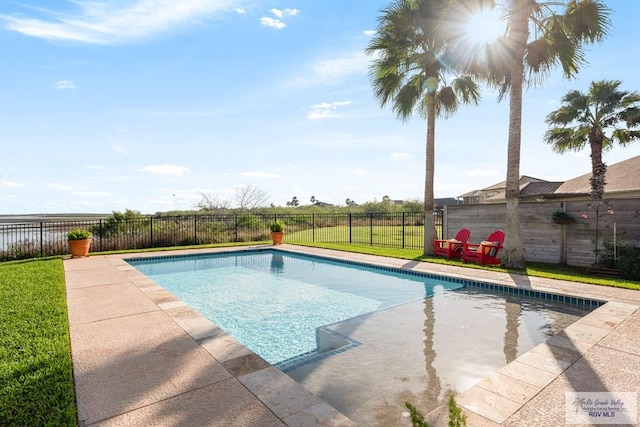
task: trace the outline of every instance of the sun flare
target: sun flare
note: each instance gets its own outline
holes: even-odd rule
[[[501,12],[497,9],[492,9],[490,10],[484,10],[470,16],[466,23],[466,31],[468,39],[474,43],[483,45],[494,42],[499,37],[505,35],[505,23],[501,18]]]

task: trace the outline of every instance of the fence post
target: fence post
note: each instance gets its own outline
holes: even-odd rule
[[[352,214],[350,211],[348,214],[349,233],[349,243],[352,244]]]
[[[312,242],[315,242],[315,213],[312,213]]]
[[[43,224],[44,223],[40,222],[40,257],[42,257],[44,256],[43,251]]]
[[[194,214],[194,244],[198,244],[197,235],[197,216],[198,215]]]
[[[153,239],[153,218],[151,215],[150,220],[150,247],[152,247],[154,246]]]
[[[102,247],[103,233],[103,227],[102,218],[100,218],[99,221],[99,238],[100,236],[99,245],[99,250],[102,251]]]
[[[370,218],[370,245],[373,246],[373,213],[371,213],[369,214]]]
[[[402,215],[402,247],[404,250],[405,246],[405,237],[406,227],[405,229],[406,221],[405,213],[403,210]]]

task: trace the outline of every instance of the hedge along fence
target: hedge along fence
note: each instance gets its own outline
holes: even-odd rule
[[[558,264],[565,264],[577,266],[588,266],[596,263],[596,255],[601,258],[603,247],[640,246],[640,199],[607,199],[608,205],[591,200],[571,201],[558,200],[541,202],[519,202],[519,216],[526,260]],[[483,204],[481,205],[453,205],[445,207],[443,234],[446,238],[451,238],[461,227],[468,227],[471,231],[470,242],[481,242],[494,230],[501,229],[506,232],[506,204]],[[565,210],[576,222],[566,224],[558,224],[553,221],[553,213],[559,210]],[[607,213],[611,205],[613,214]],[[597,232],[597,253],[596,250],[596,230]],[[586,218],[581,217],[586,214]]]
[[[228,215],[150,216],[131,218],[110,218],[94,220],[46,222],[0,225],[0,261],[69,254],[66,233],[73,228],[85,228],[94,233],[90,251],[103,251],[235,242],[270,241],[269,225],[276,220],[285,223],[285,241],[292,243],[326,242],[363,244],[403,248],[422,248],[424,219],[424,213],[316,214],[288,214],[268,215],[247,213]],[[436,212],[436,224],[442,224],[442,212]]]

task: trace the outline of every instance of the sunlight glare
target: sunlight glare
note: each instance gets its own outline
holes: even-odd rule
[[[475,43],[484,45],[485,44],[494,42],[499,37],[505,35],[505,24],[501,19],[501,12],[496,8],[489,10],[484,10],[474,14],[467,21],[466,30],[468,39]]]

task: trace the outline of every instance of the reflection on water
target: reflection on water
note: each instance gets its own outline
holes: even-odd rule
[[[425,414],[443,402],[450,392],[464,391],[572,323],[588,311],[580,309],[507,295],[486,293],[466,288],[453,291],[442,292],[436,291],[433,297],[342,322],[333,329],[360,341],[362,346],[312,365],[300,368],[288,374],[359,424],[368,426],[411,425],[401,414],[406,411],[405,402],[410,402]]]
[[[272,253],[271,256],[270,271],[277,274],[284,273],[284,258],[282,254],[278,253]]]

